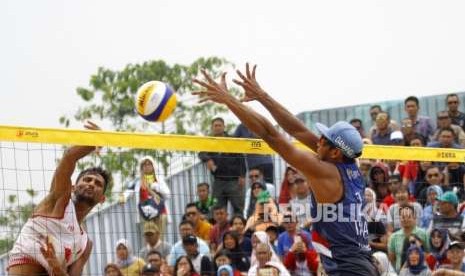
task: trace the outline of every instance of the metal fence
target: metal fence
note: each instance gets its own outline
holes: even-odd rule
[[[117,241],[122,238],[127,239],[132,246],[135,252],[139,252],[143,245],[142,226],[136,206],[135,192],[125,192],[125,199],[123,203],[116,202],[112,204],[97,210],[86,217],[85,224],[89,237],[93,242],[93,250],[83,274],[86,275],[102,275],[104,268],[107,263],[115,261],[115,246]],[[171,199],[167,201],[168,207],[170,211],[170,221],[164,234],[163,239],[173,244],[178,240],[178,225],[181,221],[185,205],[188,203],[196,200],[196,185],[201,182],[210,182],[210,175],[205,167],[202,163],[198,163],[180,172],[168,177],[166,181],[171,190]],[[278,157],[274,158],[275,166],[276,191],[279,192],[280,184],[284,170],[284,162]],[[8,260],[7,253],[0,257],[0,267],[1,275],[7,275],[6,271]]]

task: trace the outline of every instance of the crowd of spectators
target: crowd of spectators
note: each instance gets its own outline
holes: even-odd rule
[[[281,185],[276,185],[272,158],[268,156],[204,152],[199,155],[212,177],[212,181],[197,183],[197,200],[187,204],[183,210],[173,210],[183,213],[183,219],[178,226],[180,238],[173,246],[162,239],[171,212],[164,203],[170,196],[169,187],[154,174],[155,161],[149,157],[142,158],[140,164],[141,174],[133,188],[137,192],[139,212],[143,220],[145,245],[137,252],[132,251],[131,246],[126,240],[119,240],[115,246],[115,261],[105,267],[105,275],[221,276],[258,275],[289,275],[298,276],[325,275],[319,260],[317,251],[312,242],[311,193],[306,178],[292,167],[287,167],[281,179]],[[387,160],[380,159],[359,159],[359,166],[366,183],[363,211],[368,225],[368,237],[374,260],[380,275],[465,275],[464,255],[465,245],[465,223],[464,216],[465,189],[464,184],[465,166],[459,163]],[[411,96],[404,100],[405,117],[398,123],[379,105],[371,106],[369,113],[373,125],[365,129],[360,118],[347,119],[359,132],[366,144],[393,146],[445,148],[460,149],[465,146],[465,114],[459,111],[459,96],[450,93],[446,98],[447,110],[436,113],[436,119],[419,115],[420,105],[418,98]],[[218,137],[228,137],[223,118],[214,118],[211,125],[212,135]],[[234,137],[255,138],[254,134],[241,124],[234,133]]]

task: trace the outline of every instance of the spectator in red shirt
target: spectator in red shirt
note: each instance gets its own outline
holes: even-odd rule
[[[307,242],[305,236],[301,235],[301,240],[295,239],[294,243],[283,259],[284,266],[288,269],[292,276],[297,276],[311,275],[317,272],[318,266],[318,255],[316,251],[307,247]]]
[[[389,178],[389,187],[390,195],[386,196],[382,203],[385,206],[380,206],[380,208],[388,208],[393,204],[395,203],[395,199],[393,195],[398,191],[401,186],[401,176],[398,174],[394,174],[396,175],[391,175]],[[409,196],[408,201],[414,203],[412,202],[416,202],[416,201],[415,197],[411,194],[409,192]]]
[[[226,208],[227,207],[222,205],[218,205],[213,207],[213,217],[216,223],[214,225],[210,231],[210,246],[214,253],[215,252],[216,252],[218,246],[222,243],[222,239],[225,232],[229,230],[230,226],[229,222],[228,221],[228,214]]]

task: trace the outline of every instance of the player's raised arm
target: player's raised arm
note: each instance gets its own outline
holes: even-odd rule
[[[57,199],[61,197],[65,197],[70,198],[72,190],[72,186],[71,177],[75,169],[76,164],[79,160],[95,150],[97,148],[94,146],[72,146],[65,151],[64,154],[57,167],[52,181],[49,195],[53,198]],[[89,121],[87,121],[84,126],[86,129],[93,130],[100,130],[100,128],[95,124]]]
[[[249,65],[247,62],[245,73],[243,73],[238,70],[236,71],[240,79],[232,80],[237,84],[243,87],[245,95],[242,101],[249,101],[256,100],[262,104],[285,131],[310,148],[314,151],[316,151],[319,137],[310,131],[304,124],[304,123],[297,118],[278,102],[274,99],[263,89],[261,87],[256,80],[256,65],[254,65],[251,71]]]
[[[206,72],[202,70],[204,76],[207,81],[195,80],[193,81],[202,86],[205,90],[192,93],[200,96],[200,102],[211,101],[227,105],[230,110],[253,132],[262,138],[265,142],[285,159],[290,164],[305,174],[310,180],[312,190],[319,202],[326,203],[330,203],[340,199],[343,191],[341,182],[335,166],[326,162],[321,162],[315,154],[298,149],[264,117],[251,109],[232,96],[228,91],[226,84],[225,74],[223,74],[220,83],[216,83]]]

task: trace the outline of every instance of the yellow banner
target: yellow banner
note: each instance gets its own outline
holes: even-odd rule
[[[115,147],[185,151],[197,151],[224,152],[258,154],[276,154],[263,140],[249,139],[207,137],[179,135],[154,134],[119,132],[43,128],[12,126],[0,126],[0,141],[6,141],[32,143],[40,143],[70,145],[89,145]],[[362,158],[377,159],[406,160],[432,161],[449,162],[465,162],[465,150],[429,148],[420,148],[365,145]],[[296,142],[294,144],[298,147],[305,150],[310,150],[300,143]]]

